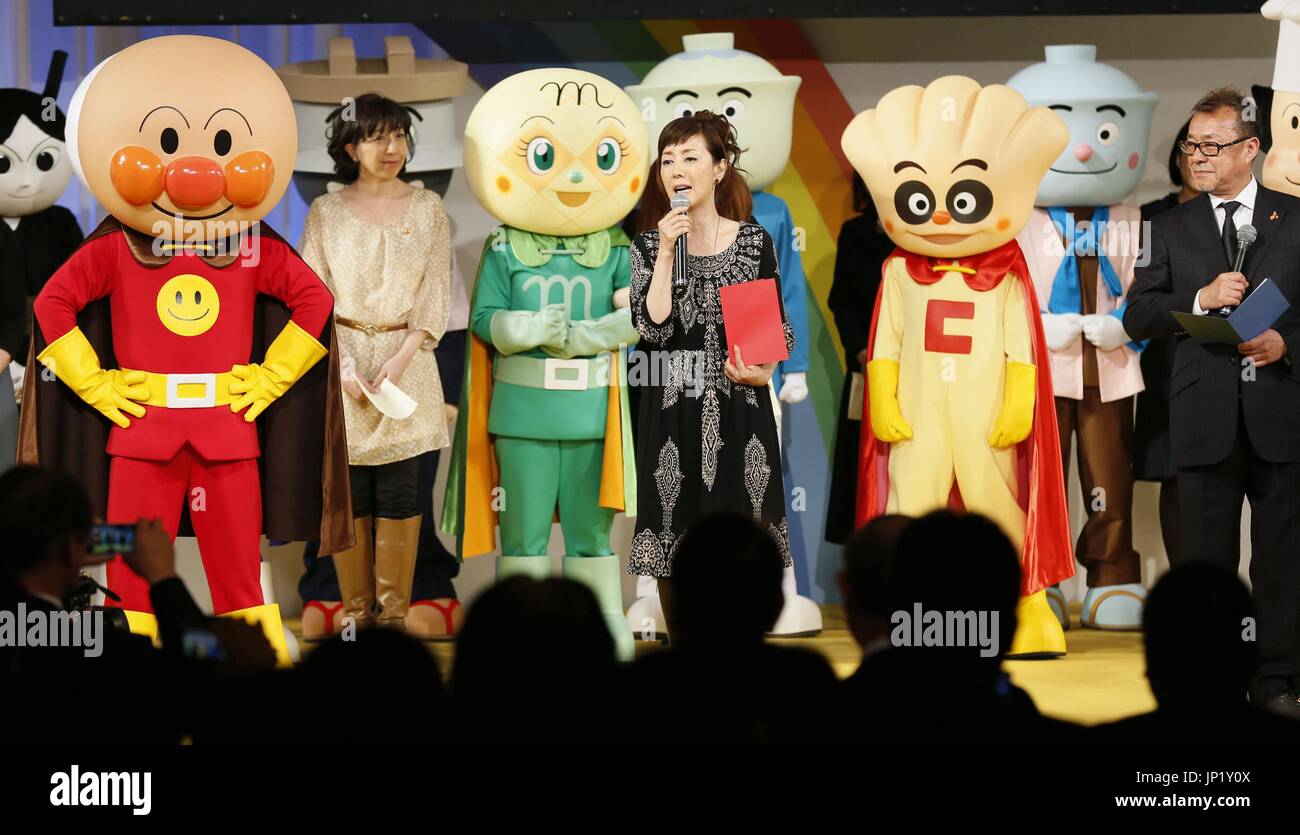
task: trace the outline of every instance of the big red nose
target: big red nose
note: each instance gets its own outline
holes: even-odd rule
[[[1074,152],[1076,158],[1081,162],[1087,162],[1093,154],[1093,150],[1091,146],[1085,143],[1077,146]]]
[[[225,188],[225,176],[222,168],[214,162],[204,157],[189,156],[176,159],[167,166],[165,177],[165,189],[172,202],[178,207],[184,209],[199,209],[211,205],[221,197]]]

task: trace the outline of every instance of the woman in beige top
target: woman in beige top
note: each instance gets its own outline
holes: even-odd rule
[[[421,522],[417,499],[418,455],[449,445],[441,383],[433,351],[446,327],[451,299],[451,248],[449,222],[438,194],[408,185],[397,177],[411,156],[410,115],[404,106],[375,94],[359,96],[350,115],[341,109],[331,118],[328,147],[339,176],[350,185],[311,203],[300,252],[334,294],[349,454],[351,494],[357,545],[333,556],[346,617],[363,626],[373,622],[377,602],[379,624],[402,628],[408,612]],[[402,420],[383,414],[367,395],[382,393],[391,383],[416,401],[414,412]]]

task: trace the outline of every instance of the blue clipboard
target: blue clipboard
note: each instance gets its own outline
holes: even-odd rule
[[[1249,341],[1270,328],[1290,308],[1290,303],[1272,280],[1266,277],[1227,318],[1213,315],[1196,315],[1191,313],[1177,312],[1171,313],[1188,334],[1199,341],[1234,345]]]

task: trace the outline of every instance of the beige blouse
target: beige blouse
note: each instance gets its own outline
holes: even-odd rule
[[[334,293],[336,316],[378,326],[404,324],[406,328],[373,334],[336,324],[340,363],[346,376],[349,369],[369,381],[400,348],[411,330],[422,330],[428,335],[396,385],[418,402],[414,414],[402,421],[383,416],[369,401],[343,395],[350,464],[377,465],[407,459],[450,444],[442,388],[433,349],[446,331],[451,299],[451,247],[449,222],[440,197],[434,192],[417,188],[410,196],[401,218],[383,228],[358,216],[338,192],[319,197],[311,203],[300,248],[301,255]]]

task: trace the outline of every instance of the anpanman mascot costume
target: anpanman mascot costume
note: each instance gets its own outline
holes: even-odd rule
[[[610,548],[609,535],[616,510],[635,515],[635,474],[627,393],[626,348],[638,340],[626,302],[630,280],[629,240],[617,225],[634,207],[644,188],[648,156],[647,132],[636,105],[619,87],[599,76],[574,69],[536,69],[511,76],[487,91],[469,116],[465,139],[465,175],[480,204],[504,223],[487,238],[469,312],[471,337],[442,522],[444,531],[459,535],[461,557],[492,552],[498,519],[501,536],[497,578],[518,574],[543,577],[552,573],[548,545],[553,519],[558,516],[565,542],[564,574],[593,589],[622,658],[631,658],[634,639],[623,612],[619,561]]]
[[[78,174],[110,216],[51,278],[35,301],[35,357],[49,371],[26,375],[21,458],[72,471],[85,483],[109,523],[159,517],[173,537],[182,531],[183,510],[198,541],[216,613],[256,618],[285,658],[278,608],[262,599],[259,538],[306,539],[320,535],[325,553],[352,545],[337,362],[321,363],[331,342],[332,295],[289,245],[260,221],[278,201],[290,181],[297,148],[292,101],[270,67],[237,44],[207,37],[169,36],[139,42],[105,60],[79,85],[68,111],[67,148]],[[134,630],[150,630],[148,585],[118,560],[108,566],[108,586],[119,595]]]
[[[1033,286],[1015,238],[1031,212],[1039,180],[1068,141],[1067,125],[1047,108],[1029,108],[1020,94],[1000,84],[983,87],[969,78],[948,75],[923,88],[911,85],[888,92],[874,109],[859,114],[843,133],[842,148],[872,193],[885,231],[898,247],[886,262],[868,344],[868,388],[863,417],[873,430],[863,434],[858,510],[858,524],[883,513],[918,515],[953,504],[993,519],[1022,552],[1022,596],[1011,654],[1045,656],[1065,653],[1065,635],[1046,601],[1044,589],[1074,574],[1049,362]]]

